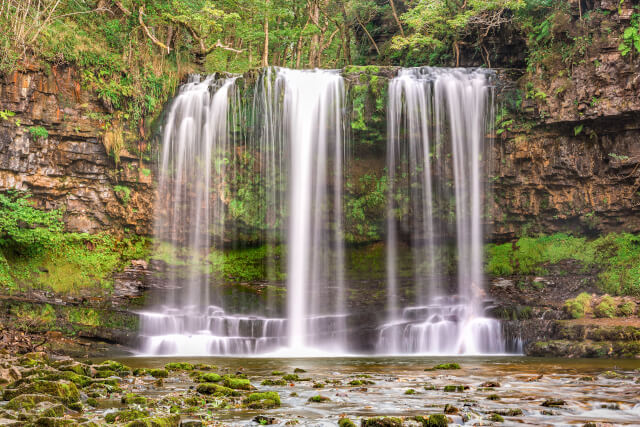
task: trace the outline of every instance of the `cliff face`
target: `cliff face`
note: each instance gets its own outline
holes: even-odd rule
[[[137,157],[130,154],[123,149],[118,151],[120,161],[116,164],[113,157],[108,155],[103,142],[105,134],[120,128],[96,94],[83,88],[80,75],[73,68],[52,66],[48,71],[28,67],[24,70],[0,78],[0,109],[7,116],[0,120],[0,190],[13,189],[30,190],[38,206],[48,209],[63,208],[66,227],[70,231],[94,233],[100,231],[122,232],[126,228],[141,234],[147,234],[150,230],[153,193],[151,170]]]

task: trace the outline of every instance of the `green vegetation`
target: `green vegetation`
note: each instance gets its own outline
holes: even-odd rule
[[[82,288],[95,287],[109,290],[111,283],[111,274],[127,265],[131,259],[146,258],[148,243],[147,238],[137,237],[119,239],[107,234],[65,233],[61,210],[42,211],[36,208],[31,204],[28,194],[16,192],[0,193],[0,285],[10,290],[32,287],[47,289],[62,293],[75,292]]]
[[[117,185],[113,187],[115,193],[124,206],[127,206],[130,200],[131,194],[131,190],[130,188],[126,186]]]
[[[583,292],[575,298],[567,300],[564,305],[565,310],[572,318],[577,319],[584,317],[586,313],[590,312],[591,306],[591,295],[587,293]]]
[[[32,137],[36,140],[43,139],[47,139],[49,135],[47,130],[44,127],[40,126],[33,126],[28,128],[28,130]]]
[[[630,26],[624,29],[622,41],[619,46],[619,50],[622,56],[626,56],[634,50],[638,53],[640,53],[640,13],[634,13],[631,19]]]
[[[436,365],[434,367],[425,369],[425,371],[444,370],[456,370],[461,369],[461,366],[457,363],[444,363]]]
[[[636,310],[636,303],[632,301],[626,301],[624,302],[618,306],[618,315],[622,317],[629,317],[635,314]]]
[[[616,313],[616,304],[613,298],[608,295],[604,295],[594,309],[594,313],[596,317],[603,318],[611,318],[615,317]]]
[[[574,237],[567,234],[559,233],[554,235],[533,237],[522,237],[514,244],[488,245],[487,271],[494,276],[517,274],[521,275],[546,274],[549,267],[565,260],[576,260],[581,262],[585,272],[593,269],[597,270],[597,283],[602,291],[614,295],[640,295],[640,236],[624,233],[613,233],[591,240],[581,237]]]

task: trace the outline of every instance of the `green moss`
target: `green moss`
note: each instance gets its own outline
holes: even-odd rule
[[[618,315],[622,317],[629,317],[634,315],[636,311],[636,306],[635,302],[631,301],[626,301],[624,302],[618,306],[617,311]]]
[[[110,424],[116,423],[123,423],[142,418],[148,417],[149,413],[146,411],[135,410],[131,409],[127,409],[109,413],[105,415],[105,421]]]
[[[127,393],[126,395],[121,398],[121,402],[128,405],[132,404],[143,405],[147,405],[148,401],[146,397],[133,393]]]
[[[341,427],[356,427],[356,424],[352,422],[349,418],[340,418],[338,422],[338,426]]]
[[[240,395],[240,393],[230,388],[226,387],[213,383],[200,383],[196,388],[196,392],[207,395],[230,396],[236,396]]]
[[[461,366],[457,363],[442,363],[444,364],[439,364],[431,368],[424,369],[426,370],[424,371],[444,370],[456,370],[461,369]]]
[[[282,379],[274,380],[270,379],[266,379],[261,382],[261,385],[266,386],[285,386],[289,383],[286,380]]]
[[[590,294],[583,292],[576,297],[572,299],[568,299],[565,303],[563,308],[572,318],[577,319],[584,317],[586,313],[590,311],[591,298],[592,298]]]
[[[504,422],[504,418],[500,415],[496,413],[492,413],[488,418],[490,421],[497,422]]]
[[[236,378],[225,376],[223,382],[224,386],[228,387],[232,389],[251,390],[252,388],[250,381],[248,379],[240,378]]]
[[[168,378],[169,374],[169,372],[165,369],[148,369],[147,372],[150,375],[155,378]]]
[[[361,423],[361,427],[402,427],[403,423],[401,418],[393,417],[372,417],[374,418],[362,419]]]
[[[447,385],[442,389],[446,392],[463,392],[465,389],[465,387],[461,385]]]
[[[78,401],[80,397],[79,392],[75,384],[65,381],[52,381],[37,380],[21,384],[16,388],[11,388],[11,385],[4,390],[3,397],[4,400],[10,400],[20,395],[27,394],[45,394],[59,399],[66,404],[70,404]]]
[[[413,389],[408,389],[403,393],[406,395],[412,395],[416,394],[416,391]]]
[[[417,417],[418,421],[422,422],[422,425],[426,427],[446,427],[448,424],[448,420],[446,416],[442,414],[432,414],[427,417]]]
[[[288,374],[281,377],[286,381],[292,382],[295,381],[300,381],[300,377],[296,374]]]
[[[210,372],[211,373],[206,373],[198,375],[198,381],[201,382],[206,382],[213,383],[222,381],[223,377],[216,373]]]
[[[254,409],[266,409],[280,406],[281,402],[279,394],[270,390],[269,392],[251,393],[244,399],[243,404],[248,407]]]
[[[614,299],[608,295],[602,297],[600,302],[594,309],[594,313],[596,317],[603,318],[611,318],[615,317],[616,313],[616,305]]]
[[[141,418],[130,422],[126,424],[126,427],[178,427],[180,424],[180,415],[173,415],[171,416],[159,417],[145,418]]]
[[[281,376],[285,375],[285,372],[279,371],[273,371],[272,370],[271,375],[277,376]]]
[[[21,410],[23,409],[29,411],[33,409],[37,404],[42,402],[57,403],[58,401],[57,397],[41,394],[21,394],[11,399],[7,404],[5,409],[16,410]]]
[[[331,400],[329,397],[320,395],[314,395],[309,398],[308,401],[314,403],[325,403],[330,401]]]
[[[169,370],[170,371],[190,371],[194,369],[194,365],[184,362],[173,362],[165,365],[165,369]]]

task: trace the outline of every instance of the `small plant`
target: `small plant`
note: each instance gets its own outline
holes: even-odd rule
[[[580,124],[574,128],[574,135],[577,136],[583,131],[584,125]]]
[[[601,318],[611,318],[615,317],[616,313],[616,307],[614,299],[610,295],[605,295],[602,299],[600,303],[595,307],[594,312],[595,316]]]
[[[618,306],[618,315],[624,317],[629,317],[634,315],[636,311],[636,305],[634,302],[630,301],[626,301],[624,302]]]
[[[44,127],[40,126],[33,126],[28,128],[28,130],[32,137],[36,140],[43,139],[47,139],[49,135],[47,130]]]
[[[608,156],[615,160],[621,161],[625,161],[629,160],[629,156],[623,155],[619,155],[615,153],[609,153]]]
[[[13,111],[7,110],[0,110],[0,119],[3,120],[7,120],[11,117],[15,116],[15,114]]]
[[[131,193],[131,189],[129,187],[117,185],[113,187],[114,191],[118,197],[122,202],[124,206],[127,206],[130,200]]]
[[[638,52],[640,53],[640,14],[634,13],[631,20],[631,25],[624,30],[623,35],[623,39],[621,43],[618,48],[622,56],[625,56],[632,52],[634,48]]]
[[[591,295],[585,292],[583,292],[576,297],[572,299],[567,300],[564,305],[564,309],[572,318],[577,319],[584,317],[590,308]]]

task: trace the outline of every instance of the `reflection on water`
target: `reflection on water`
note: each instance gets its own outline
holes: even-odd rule
[[[201,357],[188,359],[162,358],[128,358],[120,360],[132,367],[161,367],[171,361],[216,364],[222,372],[244,372],[258,389],[279,391],[283,406],[273,410],[224,409],[215,413],[214,417],[227,425],[256,425],[252,420],[258,413],[274,417],[282,424],[297,419],[302,425],[335,425],[342,413],[352,419],[381,415],[408,416],[442,413],[445,403],[461,409],[459,414],[449,416],[454,423],[470,425],[488,424],[487,415],[493,413],[505,414],[503,425],[582,425],[588,422],[607,422],[616,425],[640,425],[640,360],[540,359],[520,357],[464,357],[453,360],[463,367],[458,370],[424,371],[437,364],[453,361],[449,359],[427,357],[377,358],[208,358]],[[261,386],[260,382],[274,370],[291,372],[300,367],[312,381],[296,382],[294,386]],[[167,392],[187,391],[192,384],[187,381],[166,382]],[[563,399],[567,405],[549,408],[541,405],[546,399]],[[308,403],[308,398],[319,394],[330,397],[329,404]],[[462,385],[470,388],[462,392],[444,392],[445,385]],[[374,384],[354,386],[348,384],[359,375]],[[492,389],[481,385],[487,381],[498,382],[500,386]],[[621,377],[608,378],[605,371],[617,371]],[[522,415],[509,416],[509,410],[522,410]],[[314,389],[313,383],[324,383],[324,388]],[[416,394],[404,394],[409,389],[414,389]]]

